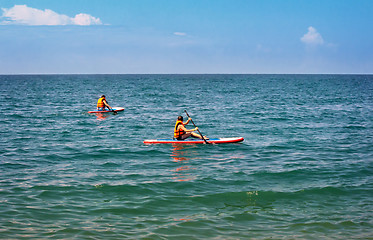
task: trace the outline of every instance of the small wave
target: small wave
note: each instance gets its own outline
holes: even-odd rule
[[[113,167],[111,168],[119,167],[122,165],[120,164],[119,164],[111,162],[107,162],[103,164],[101,164],[101,166],[106,167]]]
[[[28,164],[19,163],[3,162],[4,163],[0,163],[0,165],[3,169],[7,169],[8,171],[11,170],[16,170],[20,169],[29,168],[32,166]]]

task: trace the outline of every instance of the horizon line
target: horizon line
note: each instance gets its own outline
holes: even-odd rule
[[[13,75],[373,75],[373,73],[0,73],[0,76]]]

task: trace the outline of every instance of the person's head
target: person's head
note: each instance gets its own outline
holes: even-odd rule
[[[178,116],[178,120],[181,121],[183,121],[183,117],[182,116]]]
[[[102,95],[101,98],[105,98],[105,95]]]

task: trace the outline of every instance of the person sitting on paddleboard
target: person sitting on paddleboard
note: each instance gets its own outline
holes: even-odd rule
[[[106,106],[110,111],[112,109],[109,105],[106,100],[105,95],[103,95],[98,99],[97,106],[97,110],[100,111],[104,111],[105,109]]]
[[[188,119],[184,124],[183,119],[183,117],[179,115],[175,125],[174,132],[174,138],[178,140],[183,140],[191,136],[195,138],[203,139],[202,136],[194,132],[198,130],[198,127],[189,130],[185,128],[185,124],[186,126],[191,120],[191,118]],[[209,139],[205,136],[203,137],[207,140]]]

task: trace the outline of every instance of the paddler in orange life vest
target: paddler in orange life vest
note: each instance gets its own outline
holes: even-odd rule
[[[110,111],[112,109],[107,102],[105,98],[105,95],[103,95],[98,99],[97,106],[97,110],[100,111],[104,111],[105,109],[106,106]]]
[[[198,127],[189,130],[185,128],[185,124],[186,125],[193,119],[189,118],[186,122],[183,122],[183,117],[179,115],[175,125],[174,132],[174,138],[178,140],[183,140],[191,136],[195,138],[203,139],[202,136],[194,132],[198,130]],[[205,136],[203,137],[207,140],[209,139]]]

